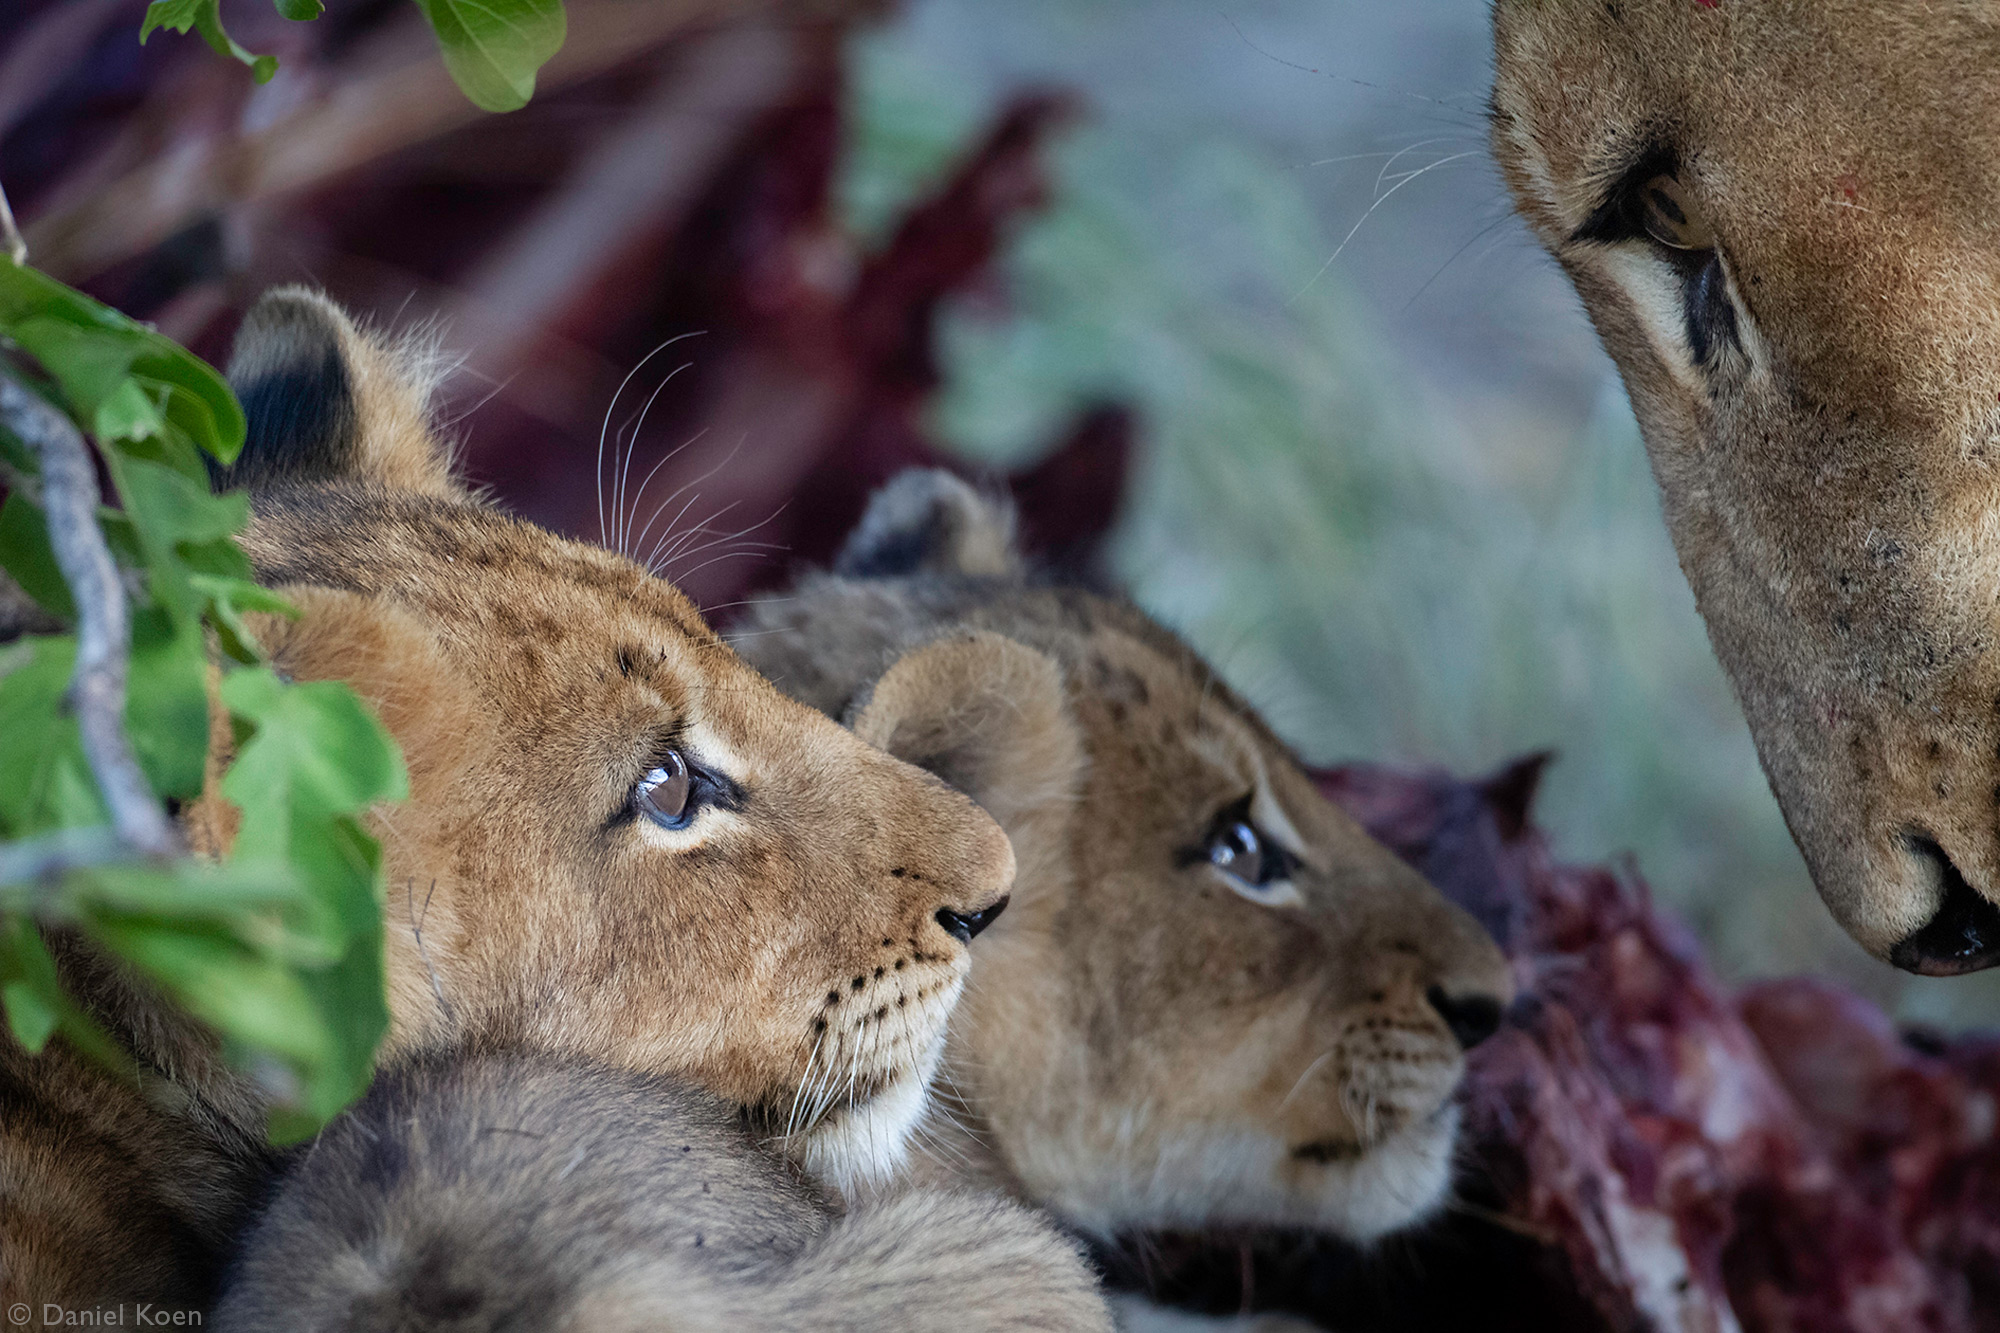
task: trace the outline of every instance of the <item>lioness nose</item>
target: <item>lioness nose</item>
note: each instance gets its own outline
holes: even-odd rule
[[[1502,1007],[1498,999],[1489,995],[1475,993],[1461,996],[1450,995],[1443,987],[1433,984],[1426,990],[1426,998],[1442,1017],[1462,1048],[1468,1051],[1493,1035],[1501,1025]]]
[[[970,912],[960,912],[945,907],[937,911],[935,919],[944,930],[964,943],[968,943],[991,924],[1001,914],[1009,900],[1004,896],[983,909]]]
[[[1915,973],[1942,976],[1973,972],[2000,964],[2000,907],[1973,888],[1935,840],[1915,833],[1903,839],[1906,850],[1916,865],[1919,880],[1938,890],[1938,906],[1931,920],[1890,948],[1889,959],[1896,966]]]

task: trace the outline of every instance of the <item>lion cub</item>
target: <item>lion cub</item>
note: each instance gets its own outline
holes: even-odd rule
[[[383,1055],[481,1043],[668,1076],[718,1098],[797,1163],[843,1186],[891,1172],[902,1159],[967,971],[967,942],[1000,912],[1014,867],[996,823],[962,795],[779,693],[722,642],[682,594],[623,556],[530,526],[479,500],[455,477],[425,408],[432,356],[363,332],[324,298],[295,288],[266,295],[245,320],[230,373],[250,420],[250,442],[225,481],[250,486],[255,517],[243,541],[261,576],[303,613],[257,625],[276,667],[293,678],[349,681],[395,734],[409,767],[411,799],[370,817],[382,845],[390,1034]],[[135,1302],[198,1309],[211,1299],[232,1240],[272,1171],[259,1089],[228,1071],[215,1041],[82,942],[54,939],[66,983],[129,1052],[142,1079],[122,1082],[58,1043],[34,1058],[0,1035],[0,1282],[9,1301],[81,1311]],[[217,796],[193,805],[183,819],[198,848],[226,846],[234,814]]]
[[[1090,1333],[1110,1327],[1090,1269],[1037,1215],[999,1198],[925,1191],[842,1220],[817,1190],[746,1133],[737,1108],[674,1080],[559,1057],[422,1056],[380,1075],[365,1102],[336,1121],[307,1152],[255,1232],[214,1323],[219,1330],[348,1333],[512,1328],[607,1333],[671,1330],[1063,1330]]]
[[[1368,1241],[1439,1208],[1450,1182],[1463,1051],[1495,1031],[1513,992],[1507,964],[1485,931],[1327,801],[1283,744],[1189,647],[1128,603],[1028,580],[1012,538],[1012,514],[945,473],[906,473],[879,493],[833,569],[751,609],[738,648],[786,690],[973,795],[1010,833],[1020,865],[1009,915],[981,940],[971,989],[953,1021],[946,1072],[959,1104],[931,1126],[942,1175],[1000,1185],[1102,1238],[1130,1230],[1245,1224],[1313,1227]]]

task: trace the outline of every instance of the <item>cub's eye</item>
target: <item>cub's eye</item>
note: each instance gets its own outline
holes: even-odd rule
[[[1254,826],[1243,819],[1227,823],[1213,835],[1207,849],[1210,863],[1246,884],[1254,886],[1265,884],[1271,879],[1276,868],[1277,858],[1267,857],[1264,843]]]
[[[634,789],[633,799],[636,809],[659,825],[671,829],[685,828],[691,821],[696,810],[692,799],[693,779],[685,759],[676,751],[668,751],[662,765],[649,771]]]
[[[1651,239],[1667,248],[1688,251],[1714,249],[1714,235],[1676,177],[1671,174],[1660,174],[1652,177],[1641,186],[1634,201],[1640,226]]]
[[[1295,857],[1256,826],[1248,816],[1249,798],[1245,798],[1220,814],[1195,860],[1206,860],[1238,894],[1266,906],[1292,905],[1303,901],[1290,880],[1298,865]]]

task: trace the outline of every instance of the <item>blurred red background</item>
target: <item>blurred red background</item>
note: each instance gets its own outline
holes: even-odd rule
[[[140,47],[130,6],[98,0],[25,0],[0,17],[0,169],[39,266],[223,363],[241,310],[270,284],[307,281],[385,325],[434,323],[449,352],[465,357],[445,407],[471,477],[518,514],[559,530],[625,544],[714,610],[833,550],[872,488],[905,465],[940,461],[922,416],[939,377],[931,345],[938,302],[979,283],[1011,223],[1045,199],[1036,151],[1078,108],[1059,94],[1022,95],[877,250],[864,250],[838,228],[829,202],[842,146],[842,41],[879,6],[844,0],[570,0],[568,40],[526,110],[492,117],[470,107],[442,70],[419,12],[403,2],[337,6],[313,24],[291,24],[256,6],[229,15],[240,42],[281,56],[282,76],[263,88],[198,42],[162,31]],[[1110,403],[1084,411],[1035,468],[1010,479],[1030,542],[1081,571],[1116,514],[1133,437],[1131,414]]]

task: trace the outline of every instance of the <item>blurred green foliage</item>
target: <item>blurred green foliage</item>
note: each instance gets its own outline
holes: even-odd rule
[[[1726,976],[1827,971],[1908,1015],[1956,1025],[2000,1013],[2000,983],[1984,978],[1925,983],[1867,958],[1833,923],[1811,889],[1675,560],[1632,413],[1614,386],[1575,439],[1472,439],[1424,402],[1329,258],[1335,243],[1292,171],[1238,134],[1175,139],[1129,122],[1086,127],[1056,151],[1057,201],[1010,248],[997,294],[956,305],[945,325],[946,390],[933,425],[970,459],[1011,467],[1029,461],[1079,406],[1110,397],[1140,411],[1142,466],[1113,552],[1119,578],[1140,604],[1187,635],[1309,761],[1369,760],[1483,771],[1531,749],[1557,750],[1537,812],[1566,859],[1634,858],[1656,890],[1697,927]],[[930,185],[992,113],[951,42],[903,25],[873,32],[852,47],[852,144],[840,195],[847,223],[862,238],[878,238],[900,205]],[[1393,207],[1367,225],[1395,227]]]
[[[502,112],[520,109],[532,98],[537,70],[559,50],[566,36],[566,17],[560,0],[414,0],[432,27],[448,70],[468,99],[485,111]],[[184,34],[195,30],[216,53],[245,63],[257,83],[267,83],[278,70],[277,58],[248,51],[230,37],[222,24],[219,0],[151,0],[138,35],[142,44],[157,27]],[[324,12],[322,0],[272,0],[277,12],[290,21],[311,21]]]
[[[232,392],[216,372],[162,336],[27,267],[0,258],[0,356],[47,375],[36,387],[93,440],[117,500],[98,520],[132,595],[131,659],[125,723],[138,763],[156,796],[185,801],[202,795],[208,756],[211,672],[234,729],[236,755],[220,786],[241,819],[227,863],[131,861],[74,869],[55,882],[0,883],[0,998],[15,1038],[33,1052],[57,1033],[108,1061],[122,1059],[93,1020],[61,988],[38,927],[75,928],[132,965],[219,1034],[235,1062],[256,1070],[273,1099],[271,1132],[282,1141],[306,1136],[365,1088],[386,1022],[376,844],[356,821],[371,804],[405,795],[405,776],[395,744],[344,684],[285,684],[265,665],[245,613],[290,613],[290,607],[254,582],[250,562],[234,539],[250,512],[243,494],[212,495],[204,456],[226,463],[242,448],[246,423]],[[74,831],[105,833],[106,812],[66,699],[78,644],[71,633],[20,638],[0,651],[0,838],[19,841]],[[0,565],[51,615],[74,624],[75,612],[48,540],[35,454],[0,426],[0,467],[10,492],[0,512]]]

